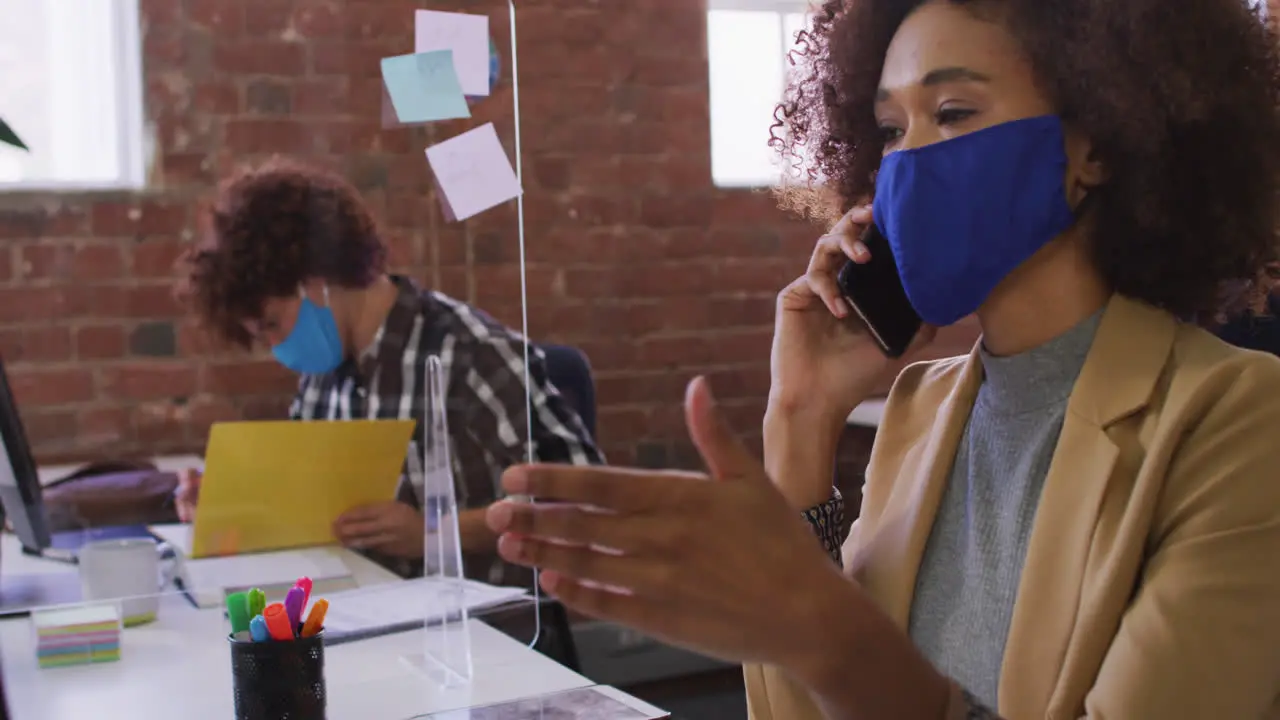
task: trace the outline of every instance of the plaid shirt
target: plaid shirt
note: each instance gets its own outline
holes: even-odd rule
[[[410,419],[417,421],[396,498],[420,510],[423,505],[423,448],[425,419],[425,390],[422,386],[428,357],[439,356],[445,381],[446,413],[457,500],[460,508],[481,508],[502,497],[499,479],[504,468],[527,461],[529,429],[524,366],[524,338],[478,310],[442,294],[418,289],[409,279],[392,276],[400,294],[368,349],[329,374],[303,375],[289,417],[301,420]],[[532,422],[533,458],[541,462],[600,465],[605,461],[579,417],[550,382],[541,349],[529,345],[529,369]],[[422,573],[422,563],[378,557],[374,558],[406,576]],[[497,579],[492,568],[480,578]]]

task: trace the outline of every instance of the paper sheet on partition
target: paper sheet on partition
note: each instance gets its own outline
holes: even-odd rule
[[[527,589],[508,587],[497,587],[473,581],[448,581],[427,578],[415,580],[390,583],[327,595],[329,607],[326,617],[325,632],[328,637],[376,632],[378,629],[422,625],[430,607],[440,607],[444,604],[439,598],[446,588],[462,584],[461,603],[467,610],[472,611],[496,606],[527,596]],[[451,598],[447,604],[454,605],[458,601]]]
[[[520,183],[503,148],[492,123],[487,123],[429,148],[425,151],[447,214],[451,219],[464,220],[486,210],[518,197],[522,194]]]
[[[590,718],[594,720],[659,720],[670,718],[670,714],[607,685],[568,690],[548,695],[528,698],[492,705],[448,711],[427,716],[425,720],[534,720]]]
[[[420,53],[450,49],[453,53],[453,63],[463,93],[468,96],[488,96],[490,92],[489,19],[487,15],[481,15],[425,10],[417,10],[415,14],[415,52]]]
[[[470,113],[455,70],[452,50],[437,51],[382,58],[381,66],[385,92],[390,100],[398,124],[417,124],[459,118],[470,118]]]

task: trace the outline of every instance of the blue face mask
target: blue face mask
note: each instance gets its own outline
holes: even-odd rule
[[[307,374],[324,374],[337,369],[345,357],[335,318],[328,304],[328,290],[326,286],[325,291],[325,306],[318,306],[303,294],[297,318],[291,331],[286,339],[271,349],[279,363],[296,372]]]
[[[928,146],[894,152],[885,157],[877,177],[873,213],[876,223],[890,245],[909,300],[924,321],[935,326],[947,326],[974,312],[1006,276],[1076,221],[1064,189],[1067,165],[1064,130],[1058,117],[1048,116],[1008,122]]]

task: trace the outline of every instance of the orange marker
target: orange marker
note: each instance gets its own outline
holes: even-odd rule
[[[317,634],[322,628],[328,605],[328,600],[321,598],[316,600],[310,611],[301,631],[301,637],[311,637]]]
[[[267,605],[263,611],[263,616],[270,637],[275,640],[294,640],[294,631],[290,624],[287,612],[283,604],[278,602]]]

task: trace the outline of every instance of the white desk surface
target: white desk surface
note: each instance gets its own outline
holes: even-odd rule
[[[3,657],[3,682],[11,716],[16,720],[77,720],[81,718],[116,716],[137,720],[170,720],[176,716],[189,720],[224,720],[234,715],[226,631],[221,610],[196,610],[178,593],[165,594],[157,622],[122,630],[120,662],[40,670],[36,660],[34,635],[27,617],[0,620],[0,653]],[[443,689],[405,659],[423,652],[426,629],[328,647],[325,651],[328,716],[331,720],[401,720],[425,714],[492,704],[590,686],[594,683],[474,619],[469,625],[475,677],[468,686]],[[15,537],[6,533],[0,541],[0,582],[9,574],[77,572],[74,566],[22,555]],[[349,552],[352,573],[366,582],[386,581],[388,573],[363,558]]]
[[[872,399],[862,403],[852,411],[847,420],[847,425],[874,428],[879,428],[885,404],[885,399]]]

